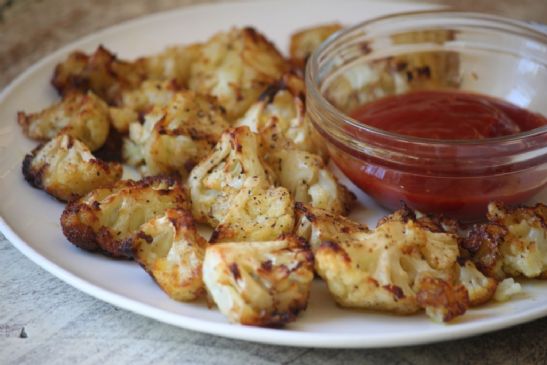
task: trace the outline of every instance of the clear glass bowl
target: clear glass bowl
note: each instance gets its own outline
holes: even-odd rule
[[[309,59],[306,71],[307,107],[309,117],[333,160],[352,181],[389,210],[398,208],[402,200],[415,209],[430,213],[440,213],[466,220],[473,220],[484,215],[488,202],[496,200],[511,204],[522,203],[547,186],[547,126],[514,135],[483,140],[440,140],[412,137],[391,133],[362,124],[347,115],[357,107],[385,96],[417,90],[457,90],[494,96],[534,112],[547,115],[547,36],[524,23],[490,15],[445,11],[429,11],[392,15],[365,22],[333,35]]]

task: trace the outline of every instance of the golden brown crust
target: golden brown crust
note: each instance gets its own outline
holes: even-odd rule
[[[49,142],[40,145],[24,157],[22,168],[22,172],[25,178],[32,186],[43,190],[62,201],[69,201],[80,197],[97,188],[107,187],[113,184],[121,178],[123,171],[121,164],[107,162],[96,159],[85,145],[69,135],[60,134]]]
[[[137,64],[133,64],[119,59],[111,52],[101,45],[96,50],[93,54],[87,55],[79,51],[71,53],[66,60],[56,66],[51,83],[61,95],[65,95],[69,92],[76,90],[82,92],[92,91],[111,105],[118,105],[121,101],[123,91],[137,87],[145,78],[145,71]]]
[[[424,308],[429,317],[439,322],[448,322],[456,317],[464,314],[469,306],[468,292],[463,285],[453,285],[439,278],[425,277],[420,283],[420,288],[416,294],[416,298],[419,305]]]
[[[154,218],[141,226],[138,231],[134,233],[129,241],[135,259],[171,298],[181,301],[192,301],[204,295],[205,289],[202,279],[202,263],[207,242],[198,233],[190,212],[179,209],[168,209],[163,216]]]
[[[70,202],[65,209],[61,217],[61,225],[64,233],[68,240],[77,246],[90,251],[99,251],[114,257],[128,258],[132,256],[129,238],[144,223],[163,214],[166,209],[189,209],[185,191],[179,180],[173,177],[156,176],[145,178],[139,181],[123,180],[117,183],[112,188],[97,189],[82,198]]]

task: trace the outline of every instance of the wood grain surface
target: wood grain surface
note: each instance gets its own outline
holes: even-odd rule
[[[181,329],[134,314],[97,300],[69,286],[46,272],[23,256],[0,233],[0,364],[147,364],[151,363],[214,364],[436,364],[547,364],[547,318],[509,329],[473,338],[424,346],[370,350],[328,350],[269,346],[227,339]],[[0,89],[4,88],[8,83],[27,67],[52,51],[74,40],[97,30],[141,15],[202,2],[194,0],[121,1],[95,0],[0,0]],[[436,2],[470,10],[491,12],[547,24],[547,0],[453,0]]]

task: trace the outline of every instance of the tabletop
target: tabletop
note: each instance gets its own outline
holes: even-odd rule
[[[504,330],[472,338],[429,345],[398,348],[355,350],[333,350],[271,346],[228,339],[186,330],[163,324],[118,308],[93,298],[66,284],[34,264],[20,253],[0,234],[0,364],[85,363],[145,364],[149,363],[264,364],[440,364],[547,364],[547,318]],[[30,65],[57,48],[94,31],[138,16],[202,2],[195,0],[114,0],[0,0],[0,90]],[[547,23],[547,3],[543,0],[439,0],[430,2],[440,3],[463,9],[496,13],[524,20]]]

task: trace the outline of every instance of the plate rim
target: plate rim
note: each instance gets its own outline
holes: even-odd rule
[[[0,229],[9,243],[35,264],[74,288],[95,298],[137,314],[168,324],[190,330],[235,339],[272,345],[279,345],[296,347],[347,348],[381,348],[427,344],[475,336],[514,326],[547,316],[547,305],[511,315],[498,316],[477,327],[474,321],[468,323],[449,325],[440,325],[435,329],[413,335],[392,333],[377,335],[373,337],[362,337],[356,333],[337,335],[322,333],[313,333],[295,330],[263,328],[226,323],[219,323],[170,312],[100,287],[84,279],[53,262],[38,252],[12,229],[0,214]],[[103,28],[76,39],[54,50],[27,68],[9,83],[0,93],[0,106],[12,92],[35,73],[56,58],[93,40],[121,30],[161,19],[183,13],[222,7],[227,8],[253,3],[253,0],[238,0],[225,3],[215,3],[190,5],[140,16]],[[279,1],[268,0],[261,3],[279,4]],[[383,3],[378,0],[366,0],[370,2]],[[346,2],[361,2],[354,0],[342,0]],[[414,1],[405,4],[417,5]],[[290,0],[283,0],[282,2],[290,3]],[[427,4],[434,8],[435,4]]]

